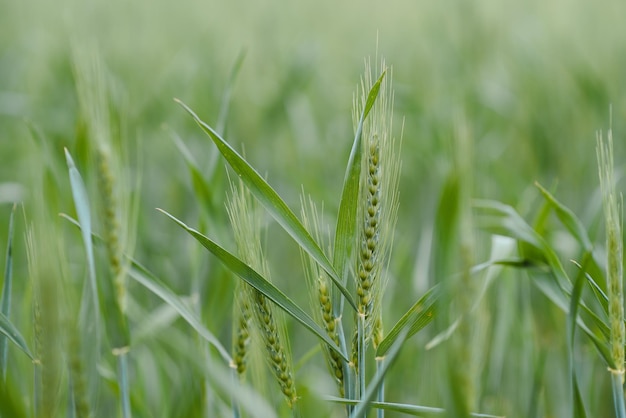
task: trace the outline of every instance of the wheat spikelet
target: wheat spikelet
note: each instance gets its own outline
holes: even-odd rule
[[[366,342],[375,339],[377,345],[383,339],[382,317],[380,311],[383,291],[385,284],[384,271],[388,265],[398,208],[398,185],[400,165],[392,132],[393,105],[394,97],[391,88],[392,71],[386,67],[383,59],[379,70],[387,74],[381,83],[377,101],[363,126],[362,143],[363,154],[358,212],[358,240],[359,244],[356,263],[356,285],[358,312],[364,319]],[[361,94],[360,102],[355,99],[354,120],[358,121],[367,100],[367,95],[374,83],[370,63],[366,62],[365,74],[361,84]],[[357,346],[353,344],[352,361],[358,366]]]
[[[297,397],[288,345],[284,330],[284,325],[280,313],[275,311],[273,304],[260,292],[248,285],[244,285],[256,325],[266,350],[266,357],[271,370],[291,408],[295,407]],[[261,218],[249,192],[240,181],[239,187],[231,186],[232,194],[227,205],[227,209],[232,226],[240,258],[269,281],[269,268],[261,248]]]
[[[611,335],[611,353],[613,361],[618,370],[611,371],[620,375],[623,383],[624,379],[624,345],[626,338],[626,333],[623,320],[624,314],[623,289],[623,262],[621,206],[616,195],[613,173],[613,142],[611,129],[609,130],[606,143],[603,141],[601,133],[597,135],[597,153],[600,181],[603,198],[603,204],[606,229],[607,263],[607,283],[609,303],[609,315]]]
[[[236,291],[236,298],[234,312],[233,349],[233,365],[241,378],[246,371],[247,359],[249,352],[249,347],[251,338],[250,329],[252,317],[252,313],[248,296],[243,287],[243,284],[239,284]]]
[[[316,261],[307,253],[301,249],[301,257],[304,268],[305,276],[307,283],[307,287],[310,291],[312,310],[317,321],[322,324],[328,336],[338,345],[341,343],[337,332],[337,324],[340,319],[334,315],[332,307],[332,296],[331,292],[332,286],[325,272],[321,269]],[[307,205],[305,197],[301,197],[302,218],[304,226],[319,243],[322,233],[320,226],[321,223],[316,206],[310,198]],[[344,397],[344,380],[343,361],[339,353],[323,344],[325,356],[332,376],[336,382],[340,396]]]

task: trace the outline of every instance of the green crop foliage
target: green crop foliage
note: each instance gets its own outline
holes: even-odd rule
[[[624,417],[623,198],[626,149],[626,44],[623,40],[624,1],[479,0],[472,2],[245,1],[199,2],[0,0],[0,417],[433,417]]]

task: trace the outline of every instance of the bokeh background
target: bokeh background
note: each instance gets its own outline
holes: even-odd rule
[[[596,149],[596,132],[614,130],[616,166],[620,178],[626,153],[626,33],[623,28],[626,4],[617,0],[531,0],[425,1],[421,0],[363,1],[137,1],[0,1],[0,237],[6,237],[11,201],[23,201],[25,208],[42,206],[73,214],[69,183],[63,172],[64,146],[75,154],[81,131],[72,60],[76,48],[92,48],[105,64],[113,85],[113,105],[124,120],[127,141],[142,143],[128,163],[142,179],[135,255],[180,294],[190,294],[197,282],[206,326],[229,344],[233,280],[188,237],[154,209],[160,206],[193,226],[203,210],[190,182],[189,172],[172,136],[177,136],[189,147],[201,169],[214,161],[215,148],[173,98],[180,98],[210,124],[216,125],[225,91],[230,90],[230,107],[224,135],[261,172],[292,207],[297,209],[302,188],[321,204],[331,225],[334,220],[353,134],[352,103],[367,58],[384,57],[393,70],[396,137],[403,131],[399,218],[384,311],[388,328],[437,280],[429,275],[433,227],[442,186],[454,165],[455,132],[462,120],[473,142],[473,197],[494,199],[512,205],[530,220],[541,203],[535,180],[550,189],[581,218],[601,245]],[[564,315],[531,289],[527,278],[505,272],[486,297],[483,326],[488,329],[480,371],[480,406],[483,412],[513,416],[568,416],[570,409],[565,352]],[[134,400],[139,416],[182,416],[200,402],[199,373],[158,340],[146,339],[136,349]],[[388,400],[434,406],[442,405],[440,374],[423,346],[436,332],[426,331],[408,343],[387,384]],[[297,248],[279,228],[268,227],[267,249],[276,283],[298,302],[307,304]],[[591,347],[581,341],[581,381],[594,416],[611,416],[607,377]],[[20,214],[16,228],[15,301],[29,292],[24,241],[25,220]],[[32,192],[37,166],[57,161],[56,202],[38,200]],[[208,232],[233,249],[224,211],[226,176],[220,176],[215,185],[217,203]],[[325,385],[320,354],[300,371],[303,397]],[[316,344],[314,338],[294,324],[289,325],[296,362]],[[130,292],[145,310],[156,308],[160,302],[132,283]],[[194,352],[194,332],[180,321],[169,324]],[[488,256],[485,235],[476,230],[476,263]],[[28,336],[29,310],[26,305],[14,321]],[[244,57],[238,75],[231,81],[232,69],[240,55]],[[570,249],[555,231],[554,247]],[[45,139],[45,150],[33,138],[33,128]],[[217,159],[218,171],[225,172],[223,161]]]

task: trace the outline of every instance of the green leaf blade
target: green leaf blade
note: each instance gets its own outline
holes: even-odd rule
[[[276,287],[254,270],[238,258],[207,237],[196,230],[189,227],[184,223],[165,211],[158,209],[185,230],[201,244],[220,260],[226,266],[234,273],[273,302],[280,308],[314,334],[321,339],[331,348],[341,355],[344,360],[349,361],[347,356],[316,322],[296,304]]]
[[[385,356],[394,343],[402,334],[403,330],[408,330],[407,339],[414,335],[429,324],[435,318],[435,305],[439,298],[440,294],[440,290],[439,286],[434,286],[427,291],[401,318],[387,334],[376,350],[376,356],[379,357]]]
[[[13,257],[12,253],[13,249],[14,221],[14,216],[16,205],[13,206],[10,217],[9,224],[7,248],[5,263],[5,270],[3,287],[0,302],[0,312],[8,319],[10,315],[12,284],[12,275]],[[6,337],[0,337],[0,371],[5,380],[6,378],[8,351],[8,342]]]
[[[4,314],[0,313],[0,333],[5,335],[8,339],[20,348],[29,358],[34,359],[34,358],[26,343],[24,338],[11,322]]]
[[[187,323],[218,351],[223,359],[228,363],[232,360],[229,353],[212,333],[202,324],[200,320],[182,300],[155,276],[138,262],[133,261],[132,267],[129,272],[129,276],[146,288],[176,310],[176,311]]]
[[[200,119],[193,111],[180,100],[176,100],[194,119],[199,126],[209,135],[222,155],[231,167],[239,176],[254,195],[270,214],[293,239],[308,253],[312,256],[327,273],[352,307],[357,310],[355,301],[341,281],[339,276],[326,256],[318,245],[291,210],[264,178],[211,127]]]

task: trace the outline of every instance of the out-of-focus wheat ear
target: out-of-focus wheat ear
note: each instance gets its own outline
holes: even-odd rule
[[[250,341],[251,340],[250,329],[252,318],[252,312],[248,295],[243,287],[243,283],[238,282],[238,284],[235,295],[234,313],[233,348],[233,367],[235,368],[240,379],[243,379],[246,370]]]
[[[59,254],[57,250],[61,248],[60,236],[52,231],[54,223],[43,213],[35,215],[35,220],[29,228],[27,235],[27,253],[29,269],[29,274],[33,283],[33,296],[35,347],[34,371],[35,375],[35,417],[56,417],[59,403],[61,375],[63,330],[60,326],[60,310],[63,304],[59,287]]]
[[[272,302],[260,292],[250,286],[244,285],[250,299],[250,304],[254,319],[266,351],[266,359],[275,378],[288,404],[293,410],[297,411],[296,403],[297,397],[292,364],[282,316],[276,311]],[[227,208],[239,254],[242,260],[269,280],[269,267],[263,253],[261,243],[261,229],[262,217],[249,191],[240,180],[238,187],[231,185],[231,196],[227,204]]]
[[[131,417],[128,372],[128,354],[130,350],[130,335],[125,313],[126,285],[126,271],[127,263],[123,256],[130,248],[124,248],[125,238],[129,238],[134,230],[128,225],[121,226],[122,211],[127,209],[129,221],[136,213],[136,206],[129,208],[121,206],[120,189],[124,183],[123,179],[121,141],[113,141],[120,138],[120,121],[111,117],[109,102],[110,93],[104,65],[99,56],[91,51],[98,50],[84,44],[82,49],[75,48],[74,64],[76,76],[76,87],[82,116],[87,129],[87,133],[96,165],[100,201],[99,206],[103,227],[103,234],[107,255],[107,261],[110,277],[100,281],[103,303],[101,307],[113,354],[117,359],[119,394],[123,418]]]
[[[332,292],[332,285],[325,272],[313,258],[301,249],[301,257],[312,309],[316,322],[321,323],[329,337],[339,346],[341,345],[338,330],[338,324],[340,320],[333,311]],[[321,248],[325,248],[321,227],[323,223],[316,206],[312,199],[301,196],[301,211],[302,223],[314,239],[319,243]],[[324,354],[332,377],[337,384],[339,393],[342,398],[345,394],[344,363],[339,353],[323,344]]]
[[[606,143],[600,132],[597,136],[597,153],[600,183],[602,193],[606,235],[607,275],[607,284],[609,303],[609,321],[612,361],[616,368],[610,368],[612,383],[615,410],[618,417],[626,417],[626,409],[623,388],[625,371],[624,366],[625,355],[624,348],[626,333],[624,322],[623,265],[623,241],[622,230],[623,220],[622,215],[623,205],[621,197],[617,195],[613,175],[614,171],[613,158],[613,144],[612,131],[608,130]]]

